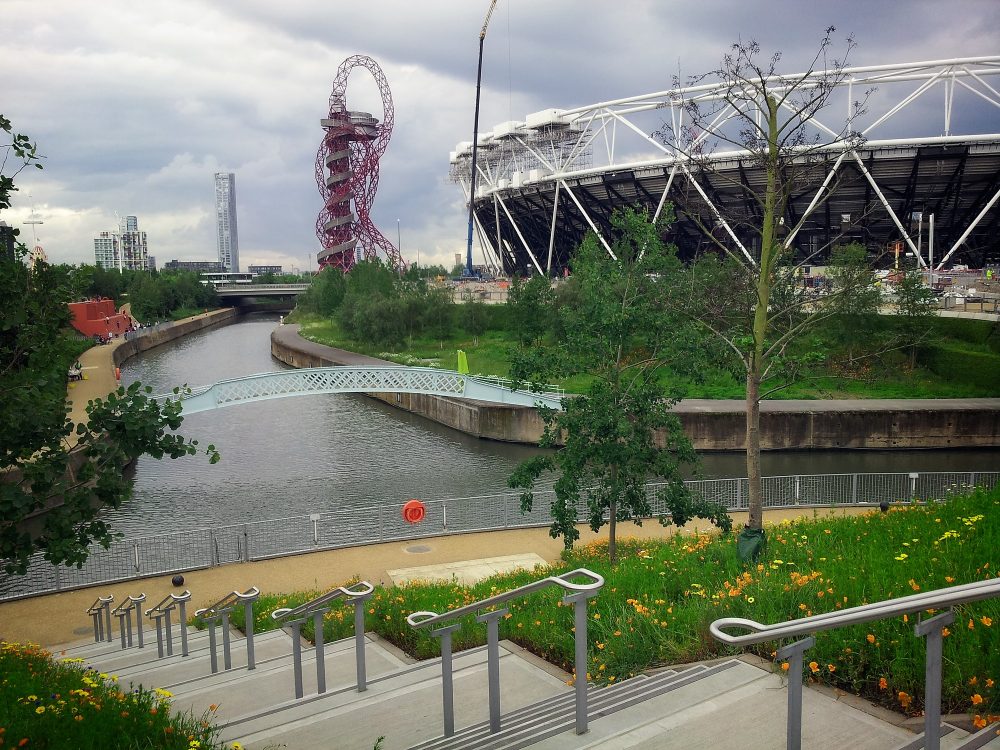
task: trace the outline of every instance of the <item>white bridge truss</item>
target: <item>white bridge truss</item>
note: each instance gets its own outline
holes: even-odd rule
[[[181,399],[183,415],[251,402],[302,395],[348,393],[410,393],[467,399],[495,403],[534,407],[539,405],[561,409],[561,393],[539,393],[512,389],[510,382],[503,379],[469,375],[447,370],[415,367],[338,367],[310,368],[254,375],[222,381],[193,390],[190,394],[166,394],[154,397],[159,401]]]
[[[842,71],[815,71],[809,75],[777,75],[768,79],[769,92],[779,95],[793,86],[802,90],[839,75],[829,106],[808,121],[808,127],[822,140],[832,141],[824,168],[807,195],[796,195],[786,243],[816,241],[804,236],[835,223],[839,232],[863,215],[877,215],[864,230],[868,242],[902,240],[921,266],[944,267],[972,236],[997,248],[993,231],[1000,208],[1000,55],[848,68]],[[728,241],[749,256],[753,249],[718,209],[727,200],[743,200],[738,194],[728,196],[695,171],[676,137],[691,130],[687,106],[725,103],[726,82],[675,88],[568,109],[548,109],[478,134],[476,226],[487,264],[504,270],[529,269],[542,273],[557,271],[588,230],[593,230],[611,255],[609,214],[622,205],[644,204],[657,218],[668,199],[681,204],[685,194],[709,205]],[[716,169],[740,176],[745,190],[760,188],[748,151],[712,151],[717,136],[737,125],[737,114],[760,115],[760,102],[739,113],[731,105],[721,106],[712,126],[695,136]],[[451,174],[470,198],[471,142],[462,142],[451,155]],[[852,200],[824,210],[832,180],[850,169],[854,183]],[[926,226],[916,227],[913,216],[937,212],[939,245],[931,262]],[[863,138],[836,142],[846,123]],[[856,118],[852,105],[867,96],[866,113]],[[662,139],[651,134],[665,130],[678,136]]]

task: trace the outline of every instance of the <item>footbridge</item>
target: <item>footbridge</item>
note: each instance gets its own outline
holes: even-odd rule
[[[251,402],[302,395],[348,393],[411,393],[523,406],[544,406],[560,410],[563,392],[553,392],[551,386],[544,386],[547,392],[514,389],[511,381],[499,378],[469,375],[448,370],[418,367],[392,366],[336,366],[263,373],[221,381],[184,392],[165,394],[154,397],[158,401],[181,400],[184,415]]]

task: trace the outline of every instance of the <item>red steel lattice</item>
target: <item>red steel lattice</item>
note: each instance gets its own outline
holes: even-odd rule
[[[372,223],[370,213],[379,181],[379,160],[388,145],[394,122],[393,103],[387,81],[380,67],[372,58],[362,55],[354,55],[343,61],[337,71],[329,101],[329,116],[323,123],[325,132],[317,153],[315,168],[316,184],[325,203],[316,220],[316,233],[323,249],[318,255],[319,267],[332,266],[348,272],[358,259],[371,260],[383,255],[390,267],[400,268],[403,264],[399,251]],[[363,112],[351,112],[347,107],[347,82],[350,72],[357,67],[365,68],[373,76],[382,98],[383,114],[381,122]]]

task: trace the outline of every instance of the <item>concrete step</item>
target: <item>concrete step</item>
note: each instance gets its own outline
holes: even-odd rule
[[[524,709],[508,721],[504,716],[505,726],[497,734],[490,734],[488,723],[464,730],[449,738],[441,738],[433,742],[421,744],[410,750],[454,750],[469,747],[485,750],[509,750],[537,745],[543,739],[566,733],[581,740],[575,733],[575,702],[573,696],[565,696],[556,701],[546,701]],[[736,662],[727,662],[713,667],[697,666],[680,672],[666,671],[651,677],[640,676],[610,686],[600,687],[590,686],[588,690],[588,718],[591,722],[668,692],[683,689],[692,684],[732,668]]]
[[[96,659],[138,649],[138,633],[136,629],[132,629],[133,644],[131,648],[121,649],[119,630],[115,627],[112,641],[94,642],[92,638],[87,642],[77,642],[55,646],[49,649],[56,658],[83,658],[87,660]],[[156,632],[155,627],[151,627],[148,621],[144,621],[143,628],[144,650],[152,649],[155,654],[156,648]],[[203,638],[207,641],[208,635],[208,630],[200,631],[189,625],[188,632],[189,645]],[[180,641],[180,627],[174,622],[171,627],[175,644],[179,649]]]
[[[785,747],[787,693],[785,680],[776,674],[737,660],[729,669],[695,682],[681,690],[672,691],[591,722],[589,734],[580,737],[566,733],[546,739],[534,746],[548,750],[582,750],[586,748],[649,750],[744,750],[748,748],[781,748]],[[802,746],[817,750],[850,748],[860,750],[882,750],[913,738],[912,734],[815,690],[806,689],[803,693],[803,725]]]
[[[956,746],[953,750],[978,750],[982,749],[991,750],[1000,750],[1000,724],[994,724],[962,738],[962,743]]]
[[[432,660],[371,681],[366,693],[342,692],[311,701],[284,706],[270,714],[232,722],[223,729],[221,739],[226,742],[237,740],[246,748],[254,750],[276,745],[299,749],[339,747],[348,748],[372,748],[379,736],[385,736],[383,750],[400,750],[441,735],[443,719],[439,660]],[[571,690],[564,679],[520,656],[520,649],[512,644],[501,643],[501,710],[508,712]],[[479,722],[488,715],[488,692],[485,648],[458,653],[454,658],[455,718],[458,727]]]
[[[271,709],[277,704],[294,700],[293,660],[290,653],[278,657],[257,661],[257,668],[250,672],[240,670],[201,676],[185,682],[161,685],[173,693],[172,704],[174,711],[191,711],[198,717],[213,704],[217,706],[215,716],[222,723],[239,717],[260,714]],[[324,658],[327,692],[354,690],[357,684],[356,673],[355,641],[353,637],[325,645]],[[366,673],[368,682],[403,668],[408,665],[376,642],[367,640],[365,649]],[[315,648],[303,649],[302,663],[304,700],[316,694]]]
[[[174,656],[150,662],[128,666],[116,672],[122,684],[134,689],[140,686],[168,688],[172,685],[212,675],[210,658],[208,649],[199,649],[182,658],[176,650]],[[290,637],[282,631],[273,631],[255,636],[254,648],[256,661],[291,655],[292,645]],[[247,659],[246,640],[242,639],[231,641],[231,668],[228,673],[247,674]],[[221,643],[218,649],[218,665],[219,673],[225,672]]]

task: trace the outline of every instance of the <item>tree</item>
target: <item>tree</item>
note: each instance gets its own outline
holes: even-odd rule
[[[520,346],[528,346],[536,342],[549,330],[551,322],[549,313],[554,297],[550,280],[545,275],[537,275],[525,281],[515,277],[507,298],[508,328],[516,337]]]
[[[657,134],[684,155],[693,182],[711,177],[739,192],[744,199],[726,209],[694,198],[685,205],[684,215],[694,221],[716,252],[727,259],[715,267],[735,283],[737,303],[720,312],[717,300],[710,299],[705,287],[720,291],[720,276],[708,274],[709,266],[698,266],[686,276],[688,283],[701,283],[685,294],[677,294],[675,310],[686,310],[707,334],[725,343],[746,383],[746,451],[749,515],[748,527],[762,540],[762,481],[760,463],[760,400],[766,395],[761,384],[770,377],[793,374],[814,356],[796,357],[791,344],[835,313],[835,299],[854,293],[850,285],[822,297],[810,297],[795,288],[796,266],[815,262],[815,253],[795,264],[791,241],[812,214],[794,216],[788,211],[792,195],[822,181],[829,172],[830,153],[853,148],[861,141],[850,125],[863,111],[868,92],[862,93],[838,133],[816,126],[813,118],[827,106],[836,87],[845,78],[846,61],[855,43],[848,37],[843,59],[829,60],[835,28],[828,28],[806,73],[789,78],[774,75],[780,53],[761,62],[759,45],[753,41],[735,43],[719,68],[693,81],[699,84],[711,76],[720,81],[713,96],[693,97],[683,102],[688,124],[682,128],[667,125]],[[761,173],[764,185],[757,190],[748,190],[738,174],[724,173],[711,158],[704,141],[709,133],[740,150],[740,160]],[[822,196],[828,196],[837,188],[835,179],[823,185]],[[754,240],[745,244],[736,240],[739,233]]]
[[[67,303],[75,296],[69,267],[35,263],[30,268],[21,261],[28,250],[21,244],[12,258],[4,253],[0,259],[0,309],[5,310],[0,325],[0,565],[6,573],[24,573],[31,555],[39,550],[50,562],[81,565],[87,558],[89,543],[109,544],[114,533],[99,516],[106,507],[118,507],[130,496],[131,486],[121,469],[140,455],[179,457],[195,453],[198,444],[172,432],[182,423],[177,403],[158,404],[136,383],[89,404],[87,425],[74,425],[66,415],[66,370],[87,344],[66,332],[70,318]],[[19,135],[10,149],[23,164],[14,173],[37,159],[35,147]],[[0,188],[0,207],[8,207],[14,180],[5,178]],[[9,133],[9,122],[0,115],[0,127]],[[213,463],[219,457],[211,445],[207,450]]]
[[[680,262],[661,240],[656,227],[630,209],[611,220],[620,235],[612,247],[618,260],[612,259],[592,234],[586,238],[572,260],[573,281],[578,291],[558,309],[564,337],[546,344],[536,338],[513,354],[511,373],[517,381],[536,381],[577,373],[590,373],[594,379],[584,395],[563,400],[564,411],[541,409],[545,427],[540,445],[560,448],[554,453],[534,457],[521,464],[508,480],[509,486],[525,489],[521,499],[522,511],[532,510],[534,484],[546,471],[557,471],[550,534],[570,548],[579,536],[576,523],[583,500],[591,529],[609,525],[609,556],[615,563],[617,522],[649,517],[653,512],[646,484],[653,478],[666,483],[658,498],[669,506],[673,522],[681,526],[694,515],[707,517],[727,531],[732,523],[724,507],[690,497],[680,476],[681,467],[695,463],[697,457],[677,418],[670,410],[679,394],[665,394],[658,378],[665,367],[696,369],[699,359],[698,337],[689,325],[661,306],[661,279],[677,271]]]
[[[917,351],[920,345],[933,336],[932,321],[936,319],[937,299],[933,291],[925,285],[922,273],[915,269],[907,269],[902,275],[895,286],[895,303],[897,319],[905,345],[909,352],[909,364],[911,371],[916,365]]]

